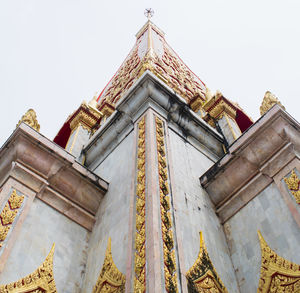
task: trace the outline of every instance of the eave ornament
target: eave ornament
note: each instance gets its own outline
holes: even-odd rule
[[[40,124],[38,123],[37,118],[36,112],[32,109],[29,109],[22,117],[19,121],[17,125],[15,126],[17,127],[23,122],[25,123],[34,129],[39,132],[40,128]]]
[[[53,274],[53,258],[55,245],[53,245],[49,254],[41,266],[35,271],[31,274],[23,278],[16,282],[5,285],[0,285],[0,293],[57,293],[56,287]]]
[[[207,251],[205,245],[202,234],[200,231],[200,249],[199,254],[197,259],[193,265],[186,274],[186,277],[188,281],[188,293],[228,293],[227,289],[226,289],[218,275],[210,259]]]
[[[300,180],[298,176],[297,175],[293,169],[289,177],[284,178],[284,180],[287,186],[291,193],[294,197],[298,205],[299,203],[300,205],[300,193],[299,186]]]
[[[267,91],[264,96],[262,103],[260,107],[260,114],[262,115],[264,114],[271,108],[276,104],[278,104],[281,108],[285,110],[285,108],[281,103],[276,96],[269,91]]]
[[[257,292],[260,293],[276,292],[281,293],[292,293],[300,292],[300,266],[289,261],[277,255],[268,245],[264,239],[259,230],[258,232],[261,249],[261,270],[259,284]]]
[[[101,271],[95,286],[94,287],[92,293],[121,293],[125,292],[125,276],[119,271],[114,263],[112,258],[111,247],[111,238],[109,238],[104,261]]]

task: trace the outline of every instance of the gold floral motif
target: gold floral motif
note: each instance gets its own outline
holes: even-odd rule
[[[39,132],[40,128],[40,126],[37,120],[36,112],[32,109],[29,109],[22,117],[19,121],[17,125],[15,126],[17,127],[23,122],[25,123],[34,129]]]
[[[264,96],[262,103],[260,107],[260,114],[262,115],[264,114],[271,108],[276,104],[278,104],[281,108],[285,110],[285,108],[281,103],[276,96],[269,91],[267,91]]]
[[[125,277],[118,269],[113,261],[111,250],[111,238],[109,237],[103,265],[100,274],[96,283],[93,289],[92,293],[121,293],[125,292]]]
[[[8,203],[7,203],[2,211],[0,215],[2,225],[7,226],[5,225],[12,224],[17,214],[17,211],[15,210],[11,210]]]
[[[166,162],[166,155],[165,146],[163,125],[163,121],[156,116],[156,137],[157,145],[158,167],[160,194],[161,227],[162,231],[163,246],[164,264],[165,284],[167,292],[171,293],[178,292],[177,278],[176,269],[176,260],[174,246],[174,241],[172,227],[172,219],[170,211],[170,198],[168,180],[168,174]]]
[[[137,169],[137,174],[136,197],[136,219],[135,248],[135,260],[134,265],[135,269],[134,284],[134,292],[141,293],[145,292],[146,288],[145,269],[146,260],[145,235],[145,179],[146,181],[145,174],[145,117],[143,117],[138,124],[138,146]]]
[[[277,255],[268,245],[264,239],[259,230],[258,233],[261,249],[261,270],[259,284],[257,292],[265,293],[272,292],[285,293],[300,292],[300,266],[289,261]]]
[[[100,97],[100,109],[107,103],[114,107],[119,100],[146,70],[149,70],[185,99],[187,103],[193,103],[192,107],[194,110],[195,99],[199,105],[206,101],[206,87],[196,75],[189,69],[166,43],[163,36],[160,35],[159,39],[162,45],[163,51],[162,55],[158,55],[154,48],[151,35],[153,29],[157,34],[157,31],[152,23],[150,23],[147,29],[149,38],[147,51],[143,57],[139,57],[138,51],[141,41],[140,37],[144,34],[139,35],[136,45],[122,65]]]
[[[298,205],[299,203],[300,205],[300,195],[299,184],[300,180],[294,170],[292,170],[291,174],[288,178],[284,178],[285,183],[286,183],[288,188],[294,197]]]
[[[40,293],[38,292],[52,293],[56,293],[56,287],[53,274],[53,258],[55,245],[53,244],[50,252],[46,259],[40,267],[35,271],[31,274],[23,278],[16,282],[5,285],[0,285],[0,293],[8,293],[33,292]]]
[[[18,210],[21,206],[25,197],[17,194],[16,190],[13,190],[11,194],[0,215],[0,249],[3,245],[3,242],[6,238],[13,222],[16,217],[18,213]]]
[[[186,277],[188,281],[188,293],[226,293],[228,292],[226,288],[223,284],[216,271],[209,257],[204,241],[203,236],[201,231],[200,234],[200,250],[197,259],[193,265],[186,274]]]
[[[23,202],[24,198],[24,196],[19,196],[16,191],[17,190],[13,190],[13,191],[8,201],[11,209],[15,209],[20,208]]]

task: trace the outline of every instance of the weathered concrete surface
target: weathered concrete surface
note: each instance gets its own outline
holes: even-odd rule
[[[270,247],[279,255],[295,263],[300,263],[300,256],[299,249],[300,237],[299,228],[288,208],[274,182],[258,195],[223,225],[228,242],[232,260],[241,292],[256,292],[257,290],[261,264],[261,255],[259,241],[257,231],[260,230],[264,238]]]
[[[53,243],[56,244],[54,256],[54,276],[58,292],[71,293],[80,293],[85,267],[88,236],[88,231],[36,198],[33,202],[30,210],[23,224],[12,251],[0,276],[0,283],[4,284],[16,281],[26,276],[36,270],[43,262],[50,251]]]
[[[126,266],[128,243],[128,233],[133,233],[128,231],[130,204],[130,198],[133,192],[132,187],[132,177],[134,176],[135,158],[135,144],[133,132],[132,131],[94,171],[99,176],[103,176],[110,184],[107,192],[101,203],[96,219],[96,223],[92,232],[89,244],[87,267],[84,285],[82,291],[84,293],[90,293],[95,284],[103,264],[108,237],[112,238],[112,254],[115,264],[122,273],[126,274]]]
[[[178,253],[183,255],[183,263],[181,269],[182,279],[187,271],[194,263],[198,256],[200,244],[199,239],[199,231],[203,231],[203,233],[209,255],[219,275],[229,292],[239,292],[228,249],[223,229],[215,213],[214,207],[204,189],[202,188],[198,179],[200,174],[204,173],[214,162],[207,157],[184,140],[171,130],[169,128],[169,139],[170,143],[169,147],[172,173],[173,173],[171,184],[172,188],[176,222],[178,223],[177,229],[178,238],[182,243],[182,251]]]

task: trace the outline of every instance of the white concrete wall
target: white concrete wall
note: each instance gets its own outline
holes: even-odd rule
[[[244,207],[235,215],[225,223],[225,229],[230,249],[232,260],[240,288],[242,293],[252,292],[256,292],[260,275],[261,259],[261,253],[257,231],[260,230],[264,238],[270,247],[277,253],[288,260],[300,264],[300,258],[299,248],[300,238],[299,228],[275,184],[271,184]]]
[[[7,261],[4,270],[0,276],[0,284],[5,284],[14,282],[32,273],[43,263],[51,249],[53,242],[56,246],[54,256],[54,275],[57,291],[63,293],[80,293],[85,268],[88,231],[36,198],[33,202],[28,214]]]
[[[94,171],[99,176],[109,183],[109,188],[101,203],[97,214],[97,218],[90,240],[89,245],[87,267],[84,285],[81,292],[90,293],[97,280],[104,261],[105,252],[107,245],[108,237],[111,237],[112,242],[112,254],[115,264],[122,273],[126,274],[126,266],[128,243],[130,200],[133,191],[131,189],[133,170],[135,163],[135,157],[134,152],[135,144],[133,132],[131,132],[109,155]]]
[[[181,240],[183,245],[184,263],[184,274],[193,265],[197,258],[199,251],[200,244],[199,237],[199,231],[202,231],[209,255],[214,265],[228,292],[239,292],[226,241],[222,226],[217,217],[213,206],[207,194],[200,184],[199,178],[214,162],[190,144],[185,141],[169,128],[169,138],[170,143],[169,147],[171,156],[168,157],[172,163],[174,177],[172,177],[171,185],[173,194],[173,201],[175,201],[176,216],[179,228],[176,232]]]

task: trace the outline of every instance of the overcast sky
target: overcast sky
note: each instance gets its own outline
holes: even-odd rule
[[[101,91],[126,57],[135,42],[135,35],[147,20],[143,14],[145,7],[152,7],[155,12],[152,21],[166,33],[166,40],[182,59],[213,92],[218,89],[228,98],[237,102],[255,121],[259,116],[259,108],[265,92],[269,90],[277,96],[290,114],[300,121],[299,105],[300,63],[300,0],[254,0],[250,1],[234,0],[188,0],[182,1],[172,0],[148,1],[144,0],[126,1],[75,0],[0,0],[0,95],[1,99],[0,134],[0,146],[9,137],[22,115],[30,108],[35,109],[41,128],[40,132],[52,140],[66,119],[80,104],[83,100],[90,100],[95,93]]]

